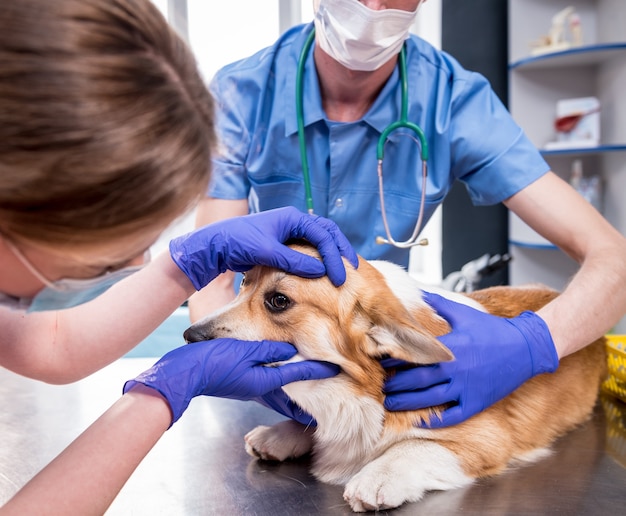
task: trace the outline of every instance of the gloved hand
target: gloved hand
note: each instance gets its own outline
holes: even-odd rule
[[[533,312],[527,311],[514,318],[509,319],[497,317],[451,301],[435,294],[424,293],[424,299],[450,324],[452,331],[438,339],[456,355],[454,361],[425,366],[419,366],[399,371],[385,383],[385,407],[391,411],[420,409],[452,402],[453,406],[444,411],[440,419],[434,419],[424,427],[436,428],[457,424],[480,412],[508,395],[530,378],[538,374],[555,371],[559,363],[557,352],[548,328],[544,321]],[[389,359],[382,362],[385,367],[397,366],[400,361]]]
[[[265,366],[265,364],[289,359],[296,354],[296,350],[291,344],[269,341],[242,341],[224,338],[184,345],[169,352],[152,367],[124,385],[123,392],[125,393],[137,384],[143,384],[158,391],[168,401],[173,415],[172,424],[178,420],[193,398],[199,395],[215,396],[243,400],[255,399],[294,381],[327,378],[334,376],[339,372],[339,368],[333,364],[311,361],[304,361],[285,364],[278,366]]]
[[[209,225],[183,236],[173,239],[169,246],[172,259],[187,276],[198,291],[224,271],[244,272],[256,265],[264,265],[278,268],[303,277],[316,278],[326,274],[336,287],[345,282],[346,275],[341,256],[345,256],[354,267],[358,267],[358,257],[345,236],[341,232],[334,222],[321,217],[305,214],[291,206],[250,215],[228,219]],[[290,239],[304,239],[317,247],[323,262],[293,250],[282,244]]]
[[[281,414],[306,426],[316,426],[317,424],[314,418],[295,403],[288,396],[281,388],[279,388],[254,399],[259,403]]]

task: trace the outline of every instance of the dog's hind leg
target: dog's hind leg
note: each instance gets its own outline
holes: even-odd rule
[[[355,512],[362,512],[395,508],[406,502],[419,501],[428,490],[444,490],[461,487],[472,483],[474,479],[464,473],[457,457],[446,448],[432,441],[414,440],[405,440],[386,450],[384,454],[368,464],[348,482],[344,491],[344,498]]]
[[[315,431],[315,427],[307,427],[293,420],[287,420],[278,423],[272,426],[259,426],[248,432],[244,438],[246,450],[249,455],[263,460],[280,461],[301,457],[311,451],[313,442],[311,437]]]

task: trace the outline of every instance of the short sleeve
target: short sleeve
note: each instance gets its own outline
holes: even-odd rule
[[[250,187],[245,167],[246,158],[249,151],[250,141],[249,132],[241,111],[242,102],[245,97],[239,89],[235,78],[228,76],[222,79],[219,73],[210,84],[210,90],[214,97],[216,109],[216,128],[218,136],[218,146],[216,154],[212,161],[212,172],[206,196],[224,199],[234,200],[247,198]]]
[[[499,203],[518,192],[549,171],[549,166],[521,129],[515,122],[506,108],[493,91],[487,80],[478,73],[468,73],[461,79],[455,80],[452,103],[451,134],[452,173],[455,178],[465,183],[472,200],[476,205],[487,205]]]

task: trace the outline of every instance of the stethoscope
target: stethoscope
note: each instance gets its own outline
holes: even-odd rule
[[[424,133],[420,127],[408,120],[408,90],[405,47],[403,45],[399,57],[399,66],[401,86],[401,115],[399,120],[388,125],[382,132],[377,145],[377,166],[380,204],[383,222],[387,238],[376,236],[376,244],[389,244],[399,248],[408,248],[419,245],[428,245],[428,239],[417,240],[423,222],[427,176],[428,145]],[[384,199],[383,168],[384,147],[390,133],[401,128],[409,129],[415,136],[410,137],[419,145],[422,164],[422,188],[419,215],[413,233],[408,240],[399,242],[392,237],[387,219]],[[315,38],[315,29],[313,29],[307,38],[301,52],[298,62],[296,80],[296,111],[299,147],[300,151],[307,210],[310,215],[314,213],[310,178],[304,133],[303,78],[306,59]]]

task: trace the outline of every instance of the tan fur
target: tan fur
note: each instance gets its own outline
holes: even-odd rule
[[[382,408],[385,372],[378,359],[387,355],[415,363],[427,364],[453,359],[452,354],[434,337],[449,332],[448,324],[419,299],[408,308],[390,289],[384,275],[362,258],[356,271],[347,265],[348,280],[337,289],[326,278],[307,280],[265,267],[256,267],[247,273],[238,298],[226,308],[192,326],[184,335],[190,341],[221,337],[232,337],[251,340],[266,339],[293,342],[302,358],[329,361],[339,365],[343,372],[329,380],[298,382],[286,386],[285,391],[317,420],[318,426],[313,434],[314,474],[323,481],[348,485],[345,496],[355,511],[393,507],[420,498],[388,487],[379,487],[374,500],[367,499],[372,479],[387,478],[385,473],[369,471],[395,448],[400,457],[413,453],[432,453],[426,443],[437,443],[433,450],[459,466],[460,470],[446,480],[445,469],[432,474],[444,476],[443,483],[423,483],[423,489],[443,489],[463,485],[465,476],[470,480],[499,473],[516,460],[523,461],[535,451],[547,447],[558,437],[583,422],[590,416],[606,366],[604,339],[600,339],[584,349],[563,359],[556,373],[539,375],[490,408],[457,426],[435,430],[415,429],[414,422],[431,417],[432,411],[388,412]],[[499,316],[512,317],[525,310],[537,310],[559,294],[543,286],[530,288],[493,287],[469,295],[489,312]],[[291,448],[303,453],[310,448],[310,428],[304,441],[302,430],[288,422],[279,429],[263,427],[252,432],[246,438],[249,452],[259,457],[283,460],[295,454],[280,449],[279,443],[293,442]],[[282,295],[290,299],[289,307],[283,311],[270,309],[273,302],[281,307]],[[315,254],[310,248],[297,246],[300,251]],[[401,469],[401,457],[390,461]],[[433,458],[432,471],[438,469]]]

